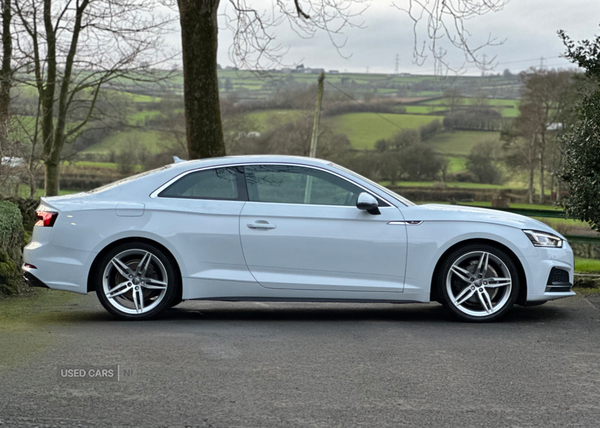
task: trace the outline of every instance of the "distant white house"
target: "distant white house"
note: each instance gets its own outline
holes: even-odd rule
[[[261,133],[257,131],[244,132],[242,131],[240,132],[238,132],[238,138],[257,138],[261,136]]]
[[[304,74],[318,74],[323,73],[326,71],[322,68],[305,68],[304,70]]]
[[[0,161],[0,165],[9,167],[11,168],[22,167],[26,166],[26,162],[23,158],[19,157],[13,157],[3,156]]]

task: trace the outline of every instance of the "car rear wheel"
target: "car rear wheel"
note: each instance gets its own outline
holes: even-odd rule
[[[451,253],[445,260],[437,280],[438,286],[438,292],[445,307],[461,320],[477,322],[483,322],[496,320],[506,314],[514,304],[519,293],[519,278],[517,268],[512,259],[504,251],[489,245],[470,245],[458,249]]]
[[[142,243],[127,243],[114,248],[103,257],[97,272],[96,292],[101,303],[110,313],[122,319],[139,320],[152,318],[170,306],[176,294],[177,281],[174,269],[169,259],[163,252],[148,244]]]

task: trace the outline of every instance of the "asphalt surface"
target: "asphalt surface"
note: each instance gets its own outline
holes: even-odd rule
[[[579,296],[530,308],[515,307],[501,323],[470,324],[453,321],[439,305],[346,304],[185,302],[156,321],[124,322],[113,320],[90,294],[50,308],[24,325],[0,329],[0,348],[16,356],[0,361],[0,427],[434,427],[599,427],[600,419],[600,298]],[[118,381],[107,370],[105,381],[88,375],[118,367]],[[86,378],[68,377],[77,370],[84,370]]]

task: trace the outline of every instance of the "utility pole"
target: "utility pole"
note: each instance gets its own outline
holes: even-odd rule
[[[310,157],[316,157],[316,152],[318,140],[320,118],[322,98],[323,94],[323,88],[325,76],[325,73],[321,73],[318,79],[318,94],[315,115],[313,127],[312,138],[310,149]]]
[[[441,60],[441,59],[443,56],[443,51],[441,47],[440,47],[438,51],[438,55],[436,73],[438,76],[442,76],[443,74],[443,64]]]
[[[315,158],[316,154],[318,140],[320,116],[321,110],[325,73],[321,73],[318,79],[318,92],[316,108],[314,122],[313,127],[312,138],[310,148],[310,157]],[[310,203],[310,199],[312,191],[312,185],[313,177],[308,175],[305,190],[305,203]]]
[[[399,54],[396,54],[395,65],[395,71],[394,73],[396,76],[399,75]]]
[[[541,56],[540,61],[540,70],[543,70],[544,68],[544,58],[545,57]]]
[[[483,78],[486,74],[487,66],[487,55],[485,54],[483,54],[482,71],[482,76]]]

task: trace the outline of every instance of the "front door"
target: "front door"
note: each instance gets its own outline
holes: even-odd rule
[[[404,220],[399,210],[383,201],[379,202],[381,215],[374,215],[356,208],[356,200],[359,193],[366,191],[344,178],[320,169],[286,165],[258,165],[244,167],[248,190],[249,200],[242,209],[240,220],[240,234],[244,256],[249,269],[258,282],[264,287],[308,290],[351,291],[388,291],[402,292],[405,272],[407,244],[405,226],[387,223]]]

